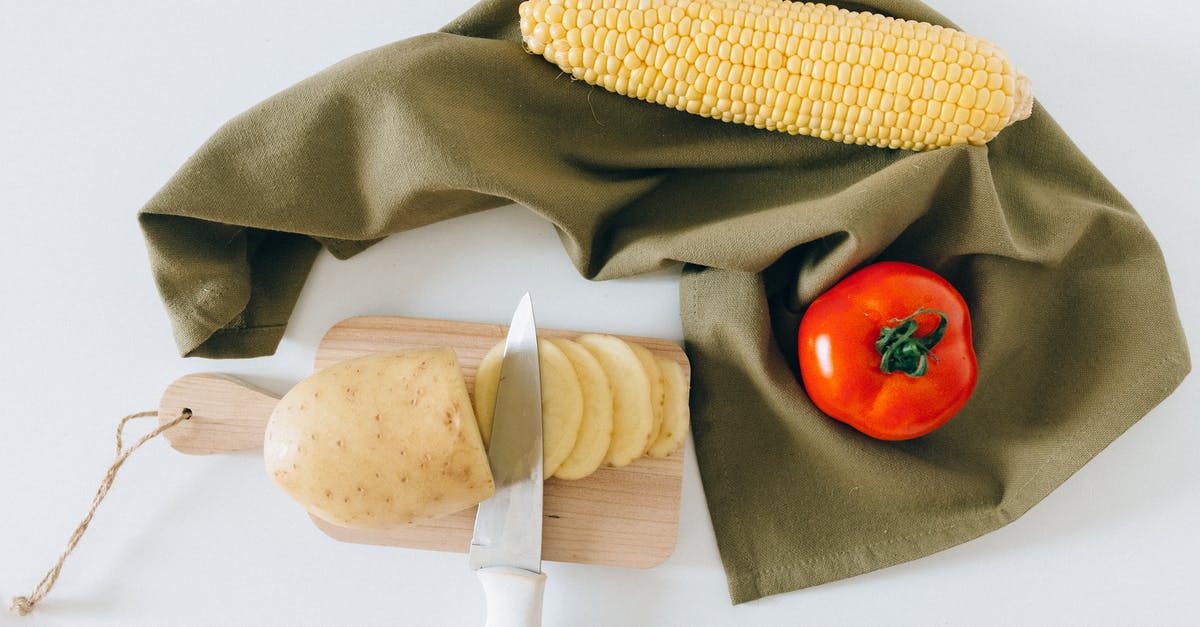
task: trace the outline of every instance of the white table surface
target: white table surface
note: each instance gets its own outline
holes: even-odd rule
[[[251,105],[348,55],[438,27],[471,5],[470,0],[341,2],[302,0],[178,2],[0,2],[0,266],[3,270],[0,340],[0,596],[27,593],[61,549],[111,460],[115,422],[126,413],[155,407],[162,389],[176,376],[201,371],[229,372],[281,393],[307,373],[315,347],[325,328],[348,315],[389,314],[503,322],[524,288],[539,293],[540,325],[681,338],[676,272],[595,284],[576,275],[550,226],[520,207],[505,208],[396,236],[351,261],[320,257],[277,355],[255,360],[216,361],[179,359],[152,281],[134,213],[218,125]],[[1200,621],[1200,458],[1196,376],[1027,515],[995,533],[921,560],[810,589],[731,607],[690,443],[677,549],[667,564],[646,571],[547,563],[546,625],[1184,625]],[[133,456],[44,606],[28,619],[0,611],[0,623],[36,625],[471,625],[483,619],[482,594],[462,555],[341,544],[325,538],[265,476],[258,453],[188,458],[156,440]],[[1165,250],[1181,315],[1193,341],[1200,336],[1200,288],[1197,283],[1200,57],[1195,4],[1173,0],[1134,10],[1134,3],[942,0],[936,6],[962,27],[1000,43],[1033,81],[1039,98],[1091,159],[1138,208]],[[444,266],[413,275],[444,248],[460,252]]]

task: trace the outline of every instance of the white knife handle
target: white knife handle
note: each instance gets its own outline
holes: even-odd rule
[[[508,567],[489,567],[476,570],[485,592],[487,609],[485,627],[540,627],[546,574]]]

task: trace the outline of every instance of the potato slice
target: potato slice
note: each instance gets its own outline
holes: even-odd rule
[[[627,465],[643,454],[653,422],[653,410],[651,404],[650,384],[644,368],[634,352],[626,342],[611,335],[585,334],[575,340],[596,357],[608,377],[614,400],[613,420],[614,424],[613,437],[606,455],[606,462],[618,467]]]
[[[264,437],[264,457],[267,470],[273,481],[312,514],[336,525],[359,528],[390,528],[459,511],[494,495],[495,488],[487,457],[477,428],[462,373],[452,348],[440,348],[368,355],[337,363],[301,381],[282,397],[269,420]]]
[[[651,457],[665,457],[678,449],[688,433],[690,420],[689,399],[689,390],[687,380],[679,363],[658,356],[657,361],[663,375],[664,387],[663,420],[661,429],[656,439],[647,452]]]
[[[579,433],[573,449],[554,474],[557,478],[570,480],[581,479],[593,473],[604,461],[612,438],[613,426],[613,398],[608,379],[601,365],[589,351],[576,342],[563,338],[550,338],[550,342],[559,348],[569,359],[581,384],[584,406]]]
[[[584,404],[580,382],[569,359],[558,347],[543,339],[538,339],[543,426],[543,476],[552,476],[574,448],[582,419]],[[484,441],[490,443],[490,435],[494,418],[494,409],[503,357],[504,342],[492,348],[481,363],[476,375],[475,400],[480,429]]]
[[[660,430],[663,418],[663,405],[664,391],[663,374],[654,354],[648,349],[635,342],[627,342],[641,363],[649,381],[651,406],[653,413],[653,422],[644,448],[643,453],[649,450],[656,440]]]
[[[561,349],[544,339],[538,339],[539,349],[543,422],[543,452],[544,456],[543,477],[552,477],[574,448],[580,428],[584,406],[581,384],[571,362]]]
[[[504,345],[503,341],[491,348],[482,359],[477,369],[474,384],[474,393],[473,398],[475,414],[480,433],[485,447],[490,446],[490,436],[500,372],[503,357]]]

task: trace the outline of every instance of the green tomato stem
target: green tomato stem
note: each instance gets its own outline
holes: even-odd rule
[[[945,313],[937,310],[921,308],[904,318],[889,320],[895,326],[884,326],[874,347],[881,355],[880,369],[883,373],[902,372],[911,377],[920,377],[927,373],[929,358],[938,359],[931,352],[934,346],[943,338],[948,325],[948,319]],[[936,328],[927,335],[920,337],[914,336],[918,328],[917,316],[930,313],[941,318]]]

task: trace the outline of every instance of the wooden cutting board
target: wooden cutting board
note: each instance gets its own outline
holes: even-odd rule
[[[572,481],[549,478],[544,486],[543,558],[552,561],[648,568],[660,564],[670,556],[676,544],[682,476],[683,449],[665,458],[641,458],[623,468],[604,467],[585,479]],[[261,447],[266,423],[278,397],[224,374],[192,374],[177,380],[164,393],[159,410],[160,422],[171,421],[185,408],[191,409],[193,418],[163,433],[175,449],[191,454],[213,454]],[[454,347],[470,390],[480,361],[491,347],[506,337],[507,325],[396,317],[354,317],[336,324],[325,334],[316,352],[314,372],[339,361],[369,353],[437,346]],[[326,534],[340,541],[466,553],[470,544],[475,514],[475,507],[449,516],[390,530],[364,530],[343,528],[313,517],[313,522]],[[618,336],[643,345],[657,355],[678,362],[690,382],[690,363],[677,343],[657,338]],[[539,329],[540,337],[575,337],[582,332]]]

